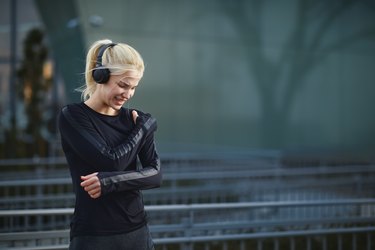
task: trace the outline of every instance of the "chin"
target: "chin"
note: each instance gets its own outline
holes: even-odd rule
[[[122,107],[123,105],[120,106],[118,105],[114,106],[112,108],[117,111],[119,111]]]
[[[121,109],[123,105],[112,104],[112,105],[109,106],[114,110],[117,111]]]

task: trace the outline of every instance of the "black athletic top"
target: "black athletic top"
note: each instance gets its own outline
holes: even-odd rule
[[[69,166],[76,198],[74,214],[72,218],[71,229],[71,237],[79,235],[107,235],[130,232],[139,228],[146,224],[146,215],[140,190],[159,187],[161,183],[161,177],[160,162],[154,142],[154,132],[157,127],[156,120],[148,114],[138,111],[138,117],[135,125],[132,118],[131,110],[122,108],[117,116],[104,115],[96,112],[83,103],[66,105],[59,114],[59,127],[63,149]],[[80,185],[82,181],[79,177],[97,172],[101,185],[101,196],[96,199],[91,198],[88,194]],[[137,156],[142,166],[137,163]]]

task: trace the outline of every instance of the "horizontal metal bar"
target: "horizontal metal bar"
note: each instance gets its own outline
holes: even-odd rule
[[[189,229],[197,230],[222,229],[240,229],[247,228],[245,229],[254,228],[261,228],[280,226],[284,227],[291,226],[299,226],[304,225],[313,226],[318,225],[323,227],[329,224],[341,225],[349,223],[355,223],[357,224],[362,223],[366,223],[367,226],[371,223],[375,223],[375,217],[359,217],[355,218],[353,217],[351,218],[327,218],[295,219],[286,220],[276,219],[272,220],[268,219],[262,220],[253,220],[238,222],[231,222],[209,223],[196,223],[189,225]],[[181,224],[179,230],[186,230],[186,225]],[[161,225],[159,230],[163,229],[163,226],[169,226],[167,225]],[[176,232],[179,228],[174,227]],[[150,228],[154,228],[151,225]]]
[[[327,200],[299,201],[287,201],[265,202],[249,202],[227,203],[212,203],[190,204],[166,205],[155,205],[147,206],[147,211],[167,211],[196,210],[222,209],[247,208],[273,207],[287,207],[320,206],[343,205],[369,204],[375,204],[375,199],[339,199],[335,200]]]
[[[227,180],[231,179],[258,178],[272,178],[291,177],[310,176],[321,175],[330,176],[328,175],[346,174],[351,176],[355,174],[362,174],[368,177],[371,173],[375,175],[375,167],[373,166],[369,169],[365,169],[359,170],[355,168],[346,170],[341,168],[338,170],[320,171],[316,169],[275,169],[258,171],[260,170],[239,170],[233,171],[225,170],[221,171],[199,172],[187,172],[171,173],[165,172],[163,175],[163,180],[208,180],[223,179]],[[8,180],[0,180],[0,187],[28,186],[32,185],[34,186],[55,185],[64,184],[68,185],[72,182],[70,177],[66,176],[67,177],[49,178],[26,179]]]
[[[62,177],[60,178],[50,178],[44,179],[40,178],[34,179],[27,179],[21,180],[23,179],[15,180],[6,180],[0,181],[0,187],[13,187],[32,186],[36,186],[55,185],[71,185],[72,181],[70,177]]]
[[[0,210],[0,217],[20,216],[24,216],[49,215],[68,215],[73,214],[74,210],[74,208],[56,208],[52,209],[30,209],[10,210]]]
[[[323,200],[301,201],[287,201],[265,202],[247,202],[225,203],[211,203],[189,204],[163,205],[153,205],[145,206],[145,209],[150,212],[173,211],[189,211],[202,210],[225,209],[255,208],[268,207],[308,207],[321,206],[344,205],[352,205],[371,204],[375,204],[375,199],[337,199],[335,200]],[[0,217],[13,216],[40,215],[65,215],[72,214],[74,209],[72,208],[54,208],[52,209],[32,209],[10,210],[0,210]]]
[[[3,166],[15,166],[28,165],[32,166],[43,165],[68,164],[65,157],[51,157],[45,158],[35,157],[33,158],[26,158],[6,159],[0,159],[0,167]]]
[[[336,223],[336,227],[338,224],[351,223],[375,223],[375,218],[368,218],[355,218],[349,219],[345,218],[339,219],[312,219],[290,220],[258,221],[236,222],[202,223],[195,223],[191,225],[181,224],[173,224],[165,225],[167,224],[157,225],[150,225],[150,231],[153,233],[157,233],[174,232],[183,231],[187,229],[194,231],[195,230],[200,231],[204,230],[223,229],[241,229],[245,228],[247,229],[252,228],[274,226],[303,225],[309,225],[309,226],[317,224],[322,225],[329,223]],[[57,237],[56,238],[68,237],[69,233],[69,230],[52,230],[50,231],[17,232],[9,233],[0,233],[0,240],[6,240],[10,241],[26,239],[41,239]]]
[[[216,222],[204,223],[182,224],[172,224],[150,225],[150,232],[157,233],[176,232],[183,231],[188,229],[192,231],[212,230],[245,229],[256,229],[261,227],[263,231],[263,229],[270,227],[280,226],[284,227],[291,226],[314,226],[318,225],[322,227],[327,227],[327,224],[335,224],[336,226],[345,224],[350,223],[366,223],[366,225],[371,223],[375,223],[375,218],[369,217],[363,218],[336,218],[335,219],[329,218],[300,219],[282,220],[278,219],[274,220],[259,220],[235,222],[222,222],[214,223]]]
[[[4,233],[0,233],[0,241],[17,241],[22,240],[37,239],[56,238],[60,238],[69,237],[69,234],[70,230],[53,230],[49,231],[40,231],[18,232]]]
[[[41,246],[23,247],[16,247],[6,248],[2,248],[2,250],[68,250],[69,246],[68,244],[62,244],[60,245],[53,245]]]
[[[285,231],[271,232],[249,233],[239,234],[229,234],[197,236],[170,237],[166,238],[154,238],[153,241],[157,244],[168,244],[190,242],[199,242],[222,241],[239,240],[254,239],[277,238],[289,237],[308,236],[313,236],[331,234],[365,233],[374,232],[375,234],[375,227],[358,227],[354,228],[336,228],[324,229],[302,230]],[[0,234],[2,240],[16,240],[10,235]],[[66,231],[61,233],[63,238],[65,236],[68,237]],[[37,232],[29,232],[30,236]],[[48,231],[46,232],[38,232],[41,233],[49,233]],[[29,238],[25,237],[26,241]]]
[[[305,236],[313,236],[329,234],[339,234],[356,233],[360,233],[375,232],[375,227],[365,227],[363,228],[336,228],[328,229],[306,230],[296,230],[292,231],[272,232],[252,233],[236,234],[214,235],[205,236],[177,237],[164,238],[154,239],[155,244],[168,244],[190,242],[203,242],[218,241],[241,240],[251,239],[274,238],[292,237]]]
[[[182,187],[163,187],[156,189],[147,190],[144,194],[144,196],[151,200],[157,196],[161,199],[165,198],[170,199],[171,195],[174,197],[178,197],[178,195],[184,194],[184,197],[196,197],[206,195],[209,193],[214,193],[221,196],[228,195],[240,195],[246,190],[237,189],[239,184],[240,183],[233,183],[224,185],[220,184],[217,184]],[[29,203],[34,203],[46,201],[50,202],[66,200],[67,201],[72,201],[75,197],[71,191],[67,191],[59,194],[42,194],[38,193],[33,195],[21,195],[0,197],[0,205],[4,204],[15,209],[18,203],[22,205]],[[280,185],[274,184],[269,181],[260,183],[262,190],[271,190],[277,188],[277,190],[289,190],[292,188],[297,188],[305,186],[309,188],[316,187],[330,187],[331,189],[339,185],[349,185],[350,180],[346,179],[341,180],[329,181],[322,182],[314,180],[309,181],[289,182],[282,187]],[[375,182],[371,180],[364,181],[362,180],[360,185],[371,185],[375,186]],[[260,185],[259,181],[254,181],[246,188],[255,187],[259,187]],[[352,185],[356,185],[356,183],[352,183]]]
[[[173,153],[169,154],[165,153],[161,153],[160,156],[161,160],[165,162],[202,162],[215,160],[224,161],[234,160],[239,161],[261,159],[271,159],[276,161],[280,158],[280,153],[276,152],[264,152],[256,151],[258,152],[234,153],[227,154],[219,153],[207,153],[203,154],[197,153]],[[67,164],[66,158],[62,156],[60,157],[40,157],[24,158],[4,159],[0,159],[0,166],[13,166],[26,165],[33,166],[42,165]]]

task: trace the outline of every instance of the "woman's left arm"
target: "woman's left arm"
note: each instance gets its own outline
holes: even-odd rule
[[[162,179],[160,160],[156,150],[153,132],[145,138],[145,142],[141,149],[140,153],[138,154],[142,167],[140,170],[108,172],[100,172],[81,177],[82,179],[81,185],[88,193],[93,198],[97,198],[108,193],[129,190],[142,190],[160,187]]]

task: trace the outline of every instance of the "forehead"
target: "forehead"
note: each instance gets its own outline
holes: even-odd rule
[[[141,79],[143,75],[143,72],[140,72],[136,70],[129,70],[119,76],[124,77],[136,78]]]

